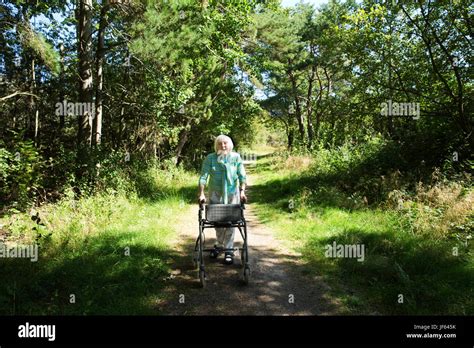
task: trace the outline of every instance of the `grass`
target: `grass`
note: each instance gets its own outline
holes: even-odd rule
[[[257,166],[252,172],[254,183],[251,200],[261,221],[276,231],[279,238],[291,248],[302,253],[305,266],[303,272],[321,276],[332,288],[332,295],[340,298],[347,314],[426,315],[472,315],[474,311],[474,265],[471,246],[459,238],[455,228],[440,235],[440,229],[448,225],[470,226],[469,216],[472,212],[472,190],[464,196],[458,195],[459,187],[454,184],[454,191],[444,186],[444,196],[437,190],[438,203],[425,197],[430,190],[424,190],[414,197],[404,196],[403,208],[399,209],[386,204],[370,205],[364,202],[361,197],[350,190],[343,190],[334,182],[328,181],[324,171],[315,172],[308,163],[308,157],[295,158],[268,155],[259,158]],[[355,258],[340,258],[326,257],[327,246],[335,243],[339,245],[360,245],[365,247],[365,259],[361,263]],[[431,201],[431,209],[438,209],[440,218],[436,221],[431,214],[421,214],[418,210],[427,211],[422,201]],[[415,205],[413,210],[406,208]],[[448,200],[450,204],[442,205]]]
[[[389,198],[378,204],[365,202],[363,194],[347,187],[344,176],[351,178],[350,154],[343,162],[344,174],[339,175],[337,162],[330,166],[320,158],[305,156],[285,156],[282,152],[268,153],[275,149],[265,148],[259,155],[256,166],[247,168],[253,181],[249,199],[261,221],[277,232],[278,238],[289,247],[303,253],[303,272],[321,277],[332,287],[328,295],[341,299],[347,314],[418,314],[473,315],[474,275],[472,249],[468,239],[472,230],[472,189],[450,183],[426,187],[419,185],[415,194],[394,185],[399,181],[395,175],[385,180],[381,187],[375,178],[368,186],[372,192],[379,192]],[[133,185],[124,185],[136,188],[131,192],[109,191],[76,201],[72,192],[58,203],[43,206],[29,213],[15,213],[0,219],[0,236],[13,243],[38,243],[40,247],[38,263],[22,259],[1,259],[0,315],[90,315],[94,314],[145,315],[160,314],[157,304],[166,296],[163,291],[171,264],[181,257],[172,244],[174,229],[195,199],[195,180],[189,181],[189,174],[179,170],[152,170],[137,173]],[[363,263],[354,258],[326,258],[327,245],[363,245],[365,253]],[[328,161],[332,154],[326,153]]]
[[[53,205],[46,205],[29,214],[16,214],[3,218],[0,222],[10,233],[7,240],[22,244],[39,243],[39,259],[36,263],[26,259],[1,259],[0,315],[146,315],[159,314],[156,304],[164,296],[162,291],[172,263],[176,255],[171,244],[176,226],[183,214],[183,208],[192,197],[190,193],[196,190],[186,184],[186,174],[156,171],[147,173],[148,177],[136,194],[114,193],[101,194],[78,200],[67,198]],[[32,221],[30,217],[37,213],[41,220]]]

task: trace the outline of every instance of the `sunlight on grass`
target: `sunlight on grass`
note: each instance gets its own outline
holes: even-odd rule
[[[308,166],[304,160],[291,160],[292,166],[296,163],[300,171],[285,165],[285,159],[268,156],[263,159],[261,168],[252,172],[254,181],[251,198],[257,214],[261,221],[277,232],[277,237],[289,248],[301,253],[305,274],[322,276],[330,285],[332,294],[344,302],[346,314],[469,314],[474,312],[473,295],[473,259],[469,247],[454,239],[437,239],[425,234],[416,234],[408,226],[407,216],[401,211],[387,207],[369,207],[353,196],[340,191],[328,181],[319,181],[317,175],[305,171]],[[364,262],[360,262],[355,259],[327,257],[324,251],[334,242],[340,245],[363,245],[365,252]],[[396,301],[401,293],[404,297],[404,303],[400,304]],[[464,209],[467,203],[455,203]],[[453,256],[453,247],[459,254]],[[452,193],[451,200],[455,198]]]
[[[163,296],[161,290],[175,252],[170,244],[182,215],[187,186],[178,179],[176,185],[158,198],[153,194],[152,199],[125,196],[120,194],[98,195],[79,200],[65,199],[57,204],[43,206],[37,211],[44,226],[38,225],[30,219],[29,214],[19,214],[3,219],[2,224],[13,226],[13,232],[22,243],[37,242],[40,246],[38,262],[33,263],[28,260],[12,259],[4,260],[0,290],[0,313],[5,315],[16,314],[121,314],[159,314],[152,302]],[[170,181],[161,182],[155,180],[155,184],[170,188]],[[40,227],[41,234],[35,232],[34,227]],[[70,303],[73,295],[75,303]]]

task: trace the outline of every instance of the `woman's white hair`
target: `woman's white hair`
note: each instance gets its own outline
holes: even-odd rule
[[[224,141],[224,140],[228,142],[228,152],[232,152],[234,145],[232,140],[230,137],[220,134],[222,135],[217,136],[214,143],[214,148],[216,153],[218,153],[219,150],[218,145],[219,142]]]

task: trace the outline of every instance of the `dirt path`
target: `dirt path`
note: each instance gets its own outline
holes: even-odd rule
[[[222,255],[216,260],[209,259],[207,254],[205,261],[208,279],[206,288],[200,288],[196,270],[192,261],[192,252],[198,231],[198,205],[189,208],[185,218],[177,228],[178,232],[175,243],[178,256],[171,275],[168,279],[167,294],[172,300],[158,304],[159,312],[170,315],[335,315],[339,313],[340,304],[327,294],[328,287],[321,280],[302,274],[299,255],[287,249],[274,237],[274,233],[259,222],[252,209],[252,204],[247,204],[245,215],[247,221],[251,278],[249,285],[244,285],[241,281],[242,270],[240,260],[240,256],[236,256],[234,265],[224,265]],[[209,228],[206,232],[206,247],[213,246],[215,239],[215,231]],[[242,246],[242,240],[237,229],[235,239],[235,246]],[[250,181],[248,195],[251,200],[252,192]]]

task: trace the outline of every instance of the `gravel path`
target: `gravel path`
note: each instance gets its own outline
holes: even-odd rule
[[[175,242],[177,252],[172,273],[167,280],[168,284],[165,290],[170,300],[157,304],[158,310],[165,315],[332,315],[339,315],[341,306],[336,299],[329,296],[328,287],[320,279],[303,274],[299,255],[287,249],[274,237],[274,233],[258,221],[250,203],[246,207],[245,216],[247,221],[251,277],[249,285],[244,285],[241,280],[242,270],[240,260],[240,256],[236,256],[234,265],[224,265],[222,255],[216,260],[212,260],[206,255],[205,263],[208,279],[206,288],[200,288],[196,270],[193,265],[192,254],[198,231],[198,205],[193,206],[184,214],[185,218],[177,228],[177,234]],[[206,228],[206,247],[213,246],[215,239],[215,230]],[[235,239],[235,246],[242,246],[242,239],[237,229]],[[247,194],[251,201],[251,181]]]

